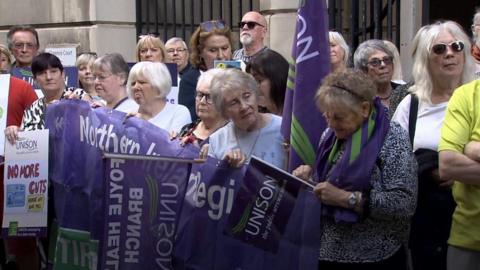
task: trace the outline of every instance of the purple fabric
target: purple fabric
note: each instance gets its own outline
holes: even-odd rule
[[[336,187],[349,191],[359,191],[368,193],[371,187],[370,182],[372,171],[375,165],[380,151],[382,147],[390,126],[390,121],[387,115],[386,109],[377,97],[374,102],[375,110],[375,128],[371,136],[368,141],[364,141],[363,138],[368,138],[367,134],[362,134],[362,142],[361,150],[357,158],[351,163],[349,159],[349,155],[352,145],[351,135],[344,143],[345,147],[344,153],[338,161],[332,166],[328,160],[329,155],[336,140],[336,137],[332,129],[327,130],[324,138],[319,145],[318,156],[316,163],[316,177],[320,182],[324,181],[328,181]],[[323,214],[332,217],[338,222],[357,222],[359,218],[358,214],[352,210],[333,206],[324,205],[322,209]],[[362,132],[366,133],[368,129],[368,118],[362,125]]]
[[[314,96],[323,79],[330,71],[330,53],[328,35],[328,16],[325,1],[311,0],[300,1],[302,4],[298,11],[296,30],[293,43],[292,56],[295,62],[289,66],[292,72],[289,75],[285,99],[282,126],[282,133],[286,141],[290,143],[290,148],[289,171],[291,171],[300,165],[305,164],[313,165],[315,158],[315,150],[321,135],[326,126],[326,121],[316,107],[314,100]],[[294,125],[297,121],[299,125]]]

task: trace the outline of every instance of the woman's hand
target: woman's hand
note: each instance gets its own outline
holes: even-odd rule
[[[335,206],[339,206],[345,208],[349,208],[348,201],[348,197],[350,196],[351,192],[346,191],[342,189],[338,188],[326,181],[319,183],[314,187],[314,192],[321,202],[328,205]]]
[[[6,128],[4,132],[7,139],[11,144],[14,144],[18,138],[18,133],[20,130],[18,126],[12,125]]]
[[[177,139],[178,134],[179,133],[173,130],[169,132],[169,139],[172,140]]]
[[[201,148],[199,152],[199,159],[204,160],[206,160],[208,155],[208,152],[209,144],[204,144]]]
[[[246,161],[246,155],[242,153],[240,149],[232,149],[225,155],[224,160],[225,160],[233,167],[238,168],[242,166]]]
[[[292,175],[293,175],[304,180],[310,180],[313,170],[311,166],[307,165],[301,165],[294,170],[292,171]]]

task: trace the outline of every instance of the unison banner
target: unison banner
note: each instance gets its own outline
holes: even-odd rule
[[[107,184],[107,190],[105,198],[105,233],[103,241],[101,269],[172,269],[171,257],[174,245],[177,221],[183,200],[190,164],[179,161],[156,161],[142,160],[142,156],[137,160],[110,158],[106,159],[106,170],[105,177]]]
[[[319,215],[307,217],[305,210],[307,201],[312,204],[311,209],[318,208],[319,204],[311,191],[297,188],[292,190],[288,187],[288,179],[276,170],[267,166],[252,167],[252,162],[245,174],[245,168],[233,169],[229,165],[214,159],[208,159],[206,163],[193,166],[190,176],[179,225],[175,257],[175,269],[241,269],[245,270],[274,269],[317,269],[318,254],[320,241],[319,236]],[[308,226],[304,226],[304,222],[309,222]]]
[[[198,156],[198,151],[190,146],[181,147],[177,141],[170,141],[168,132],[161,129],[141,119],[134,117],[126,118],[125,113],[103,108],[92,109],[87,102],[76,100],[64,100],[51,105],[47,108],[46,117],[46,125],[50,130],[50,178],[54,186],[54,194],[55,210],[60,228],[55,254],[55,265],[57,269],[93,269],[97,266],[96,262],[102,262],[101,252],[97,252],[103,244],[105,217],[105,197],[109,190],[105,180],[105,164],[102,157],[103,152],[125,154],[165,156],[163,157],[193,158]]]

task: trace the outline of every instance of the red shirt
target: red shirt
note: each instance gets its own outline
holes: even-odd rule
[[[26,108],[28,108],[34,101],[38,99],[36,94],[31,85],[24,81],[15,77],[11,76],[10,81],[8,102],[7,121],[7,126],[13,125],[20,126],[22,122],[23,114]]]

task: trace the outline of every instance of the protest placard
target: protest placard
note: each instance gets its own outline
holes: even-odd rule
[[[2,236],[45,236],[47,224],[48,192],[48,130],[37,130],[35,131],[20,132],[19,137],[15,144],[6,143],[5,152],[4,191],[4,212],[2,228]]]

